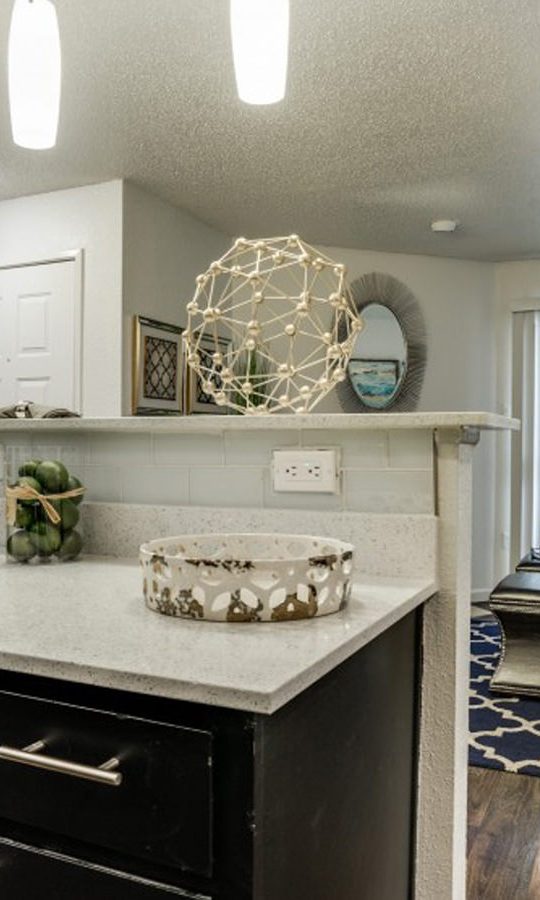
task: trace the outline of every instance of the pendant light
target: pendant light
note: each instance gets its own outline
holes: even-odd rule
[[[279,102],[285,96],[287,74],[289,32],[289,0],[230,0],[230,11],[233,55],[238,93],[241,100],[249,104],[263,105]]]
[[[29,149],[48,149],[55,146],[59,119],[61,84],[61,46],[56,9],[51,0],[15,0],[13,8],[9,37],[8,58],[9,99],[13,140],[19,146]]]

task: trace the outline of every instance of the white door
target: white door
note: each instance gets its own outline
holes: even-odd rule
[[[75,261],[68,260],[56,262],[0,269],[0,407],[24,401],[29,401],[53,407],[65,407],[79,412],[78,343],[76,330],[80,327],[76,292]]]

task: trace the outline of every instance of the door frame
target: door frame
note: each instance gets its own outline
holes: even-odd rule
[[[84,297],[84,248],[78,248],[73,250],[65,251],[44,257],[16,259],[15,261],[5,262],[0,258],[0,271],[19,268],[26,268],[57,263],[74,262],[74,282],[73,286],[74,310],[73,346],[74,350],[74,386],[75,412],[83,414],[82,406],[83,356],[83,319]]]

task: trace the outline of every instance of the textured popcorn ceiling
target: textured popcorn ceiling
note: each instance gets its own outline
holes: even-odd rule
[[[0,77],[0,198],[122,177],[129,178],[228,233],[248,236],[297,232],[312,243],[488,259],[540,257],[540,16],[538,0],[292,0],[291,45],[288,93],[284,102],[272,107],[247,107],[237,100],[230,49],[227,0],[57,0],[64,52],[64,91],[58,148],[39,154],[14,148],[10,141],[5,74]],[[430,234],[429,223],[433,217],[456,217],[464,225],[454,236]],[[0,56],[5,57],[11,0],[0,0]]]

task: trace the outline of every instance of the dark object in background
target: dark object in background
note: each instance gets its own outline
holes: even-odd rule
[[[525,571],[540,572],[540,548],[536,547],[537,548],[531,548],[530,552],[522,558],[516,567],[516,572]]]
[[[0,409],[0,418],[57,418],[80,417],[78,413],[62,408],[52,408],[38,405],[31,402],[24,402]]]
[[[498,667],[490,682],[491,690],[514,695],[531,695],[540,696],[540,567],[527,570],[520,570],[503,578],[491,594],[489,608],[500,622],[502,633],[502,648]]]

